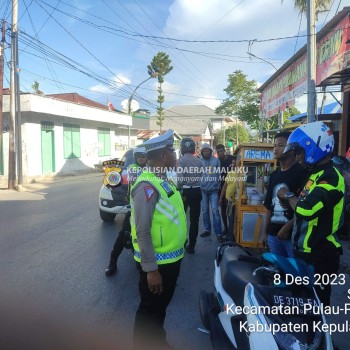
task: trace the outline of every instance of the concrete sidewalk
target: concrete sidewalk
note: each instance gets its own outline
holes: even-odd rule
[[[42,189],[54,184],[59,183],[70,181],[80,181],[78,180],[94,177],[101,177],[101,184],[102,184],[104,173],[102,172],[92,171],[92,172],[72,174],[68,175],[60,175],[41,177],[33,179],[29,182],[24,183],[22,188],[13,190],[9,190],[7,181],[0,181],[0,198],[5,195],[11,197],[15,198],[20,193],[27,192],[31,192]]]
[[[23,187],[19,189],[11,190],[8,189],[7,182],[0,182],[0,201],[17,200],[34,200],[38,198],[45,188],[64,182],[83,181],[88,178],[97,177],[101,179],[101,185],[103,180],[103,172],[97,172],[93,172],[83,173],[85,174],[80,173],[76,175],[53,176],[42,178],[36,179],[29,183],[24,183]]]

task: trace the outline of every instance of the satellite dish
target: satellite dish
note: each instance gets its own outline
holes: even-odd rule
[[[139,108],[139,103],[135,100],[132,99],[130,105],[130,112],[133,112],[138,110]],[[121,102],[122,111],[128,113],[129,101],[130,100],[126,99]]]

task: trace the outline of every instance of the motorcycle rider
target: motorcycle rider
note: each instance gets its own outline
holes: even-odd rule
[[[123,250],[125,246],[125,241],[129,239],[130,233],[131,232],[130,219],[131,213],[127,212],[125,216],[121,231],[119,233],[113,247],[110,257],[110,261],[108,266],[105,271],[105,275],[109,277],[114,275],[117,271],[117,262],[118,258]],[[143,167],[147,164],[147,155],[145,147],[135,147],[133,154],[135,162],[128,167],[128,190],[127,197],[130,197],[130,193],[132,185],[134,184]]]
[[[295,219],[292,236],[294,248],[294,255],[313,265],[316,274],[327,275],[336,274],[339,267],[339,257],[342,253],[342,248],[337,236],[339,231],[343,224],[344,197],[345,187],[344,178],[333,165],[331,160],[334,147],[334,136],[329,127],[320,121],[302,125],[293,131],[288,140],[284,153],[294,151],[299,162],[310,170],[310,176],[299,197],[284,187],[278,191],[278,199],[287,201],[295,213]],[[321,303],[326,306],[330,305],[331,287],[330,282],[320,285],[314,285]],[[321,278],[323,283],[328,278]]]

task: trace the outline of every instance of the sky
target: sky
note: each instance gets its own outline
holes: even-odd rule
[[[133,94],[140,107],[155,112],[157,105],[157,79],[148,79],[147,66],[160,50],[169,55],[173,69],[165,78],[163,93],[165,97],[164,108],[180,105],[203,104],[215,109],[227,96],[224,90],[228,84],[228,76],[238,70],[247,75],[247,79],[256,81],[260,86],[281,66],[306,43],[306,16],[300,16],[291,0],[188,0],[18,0],[18,10],[20,87],[23,92],[33,92],[32,85],[35,81],[39,82],[39,88],[46,94],[75,92],[104,104],[109,100],[118,109],[122,109],[121,104]],[[350,0],[334,0],[330,11],[319,14],[317,24],[318,31],[339,11],[350,4]],[[6,43],[10,44],[11,10],[11,0],[2,0],[0,7],[0,16],[7,21]],[[12,57],[8,44],[5,53],[5,67],[4,88],[10,85],[9,63]],[[297,106],[301,112],[305,112],[305,97],[297,99]],[[262,59],[252,57],[248,52]]]

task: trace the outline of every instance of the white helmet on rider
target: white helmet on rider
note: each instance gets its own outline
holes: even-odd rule
[[[284,153],[292,151],[296,153],[302,149],[304,150],[304,161],[307,165],[312,166],[325,158],[333,152],[334,148],[334,137],[332,131],[326,124],[321,121],[317,121],[300,126],[292,132],[288,139],[286,149],[285,147]]]

